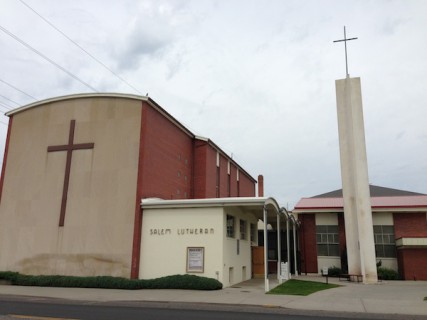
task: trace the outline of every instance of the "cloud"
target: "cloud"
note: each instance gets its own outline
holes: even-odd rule
[[[185,25],[193,23],[185,6],[180,1],[171,3],[165,1],[153,2],[153,3],[145,1],[135,10],[137,11],[120,32],[116,33],[115,38],[118,44],[114,47],[113,54],[114,58],[118,61],[118,67],[125,71],[129,69],[137,69],[140,65],[143,59],[163,59],[168,51],[172,50],[174,45],[179,38],[181,33],[185,31]],[[175,55],[169,64],[171,69],[169,78],[179,66],[180,59],[180,55]]]

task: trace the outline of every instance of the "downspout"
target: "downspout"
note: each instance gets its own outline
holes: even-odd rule
[[[265,205],[264,204],[263,210],[264,230],[264,268],[265,292],[268,292],[269,290],[268,270],[268,246],[267,227],[267,209]]]
[[[299,276],[298,275],[297,264],[297,259],[296,242],[296,221],[294,217],[293,218],[293,237],[294,243],[293,241],[294,247],[294,263],[295,277]]]
[[[278,253],[277,258],[278,258],[277,263],[277,276],[280,284],[281,282],[282,284],[281,270],[280,265],[281,267],[281,237],[280,210],[277,214],[277,249]]]
[[[287,239],[287,258],[288,270],[288,274],[287,276],[289,280],[290,278],[290,243],[289,226],[289,217],[287,213],[286,217]]]

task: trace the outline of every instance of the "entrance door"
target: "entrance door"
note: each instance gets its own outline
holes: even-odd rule
[[[258,247],[252,247],[252,266],[253,278],[263,278],[264,276],[264,247]]]

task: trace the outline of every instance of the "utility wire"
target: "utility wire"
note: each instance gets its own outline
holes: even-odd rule
[[[80,49],[84,52],[90,57],[116,77],[128,86],[137,92],[141,94],[143,93],[140,91],[128,82],[97,58],[72,39],[62,31],[44,17],[34,9],[22,0],[19,0],[20,2],[32,11],[49,25]]]
[[[7,110],[6,112],[12,110],[13,108],[9,106],[8,105],[3,103],[4,102],[0,102],[0,108],[3,108]]]
[[[38,99],[23,91],[16,87],[4,80],[3,81],[0,77],[0,82],[1,82],[18,91],[22,93],[30,98],[35,99],[33,100],[38,100]]]
[[[19,106],[20,104],[16,102],[15,101],[8,98],[2,95],[0,95],[0,97],[1,97]]]
[[[99,92],[96,89],[72,73],[49,58],[33,47],[22,40],[14,34],[6,29],[2,26],[0,24],[0,30],[1,30],[8,35],[41,57],[67,74],[71,77],[78,81],[90,89],[95,92]]]

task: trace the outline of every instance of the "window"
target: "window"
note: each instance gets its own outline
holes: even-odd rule
[[[233,216],[229,215],[227,215],[226,219],[227,237],[229,237],[234,238],[235,232],[235,220]]]
[[[338,225],[317,225],[316,228],[317,252],[318,256],[339,256],[339,246]]]
[[[247,239],[247,226],[246,221],[242,220],[240,220],[240,239],[245,240]]]
[[[376,256],[378,258],[392,258],[396,257],[396,251],[394,231],[394,226],[388,225],[389,226],[379,225],[374,227],[374,236]]]
[[[256,231],[257,233],[256,225],[252,223],[250,225],[250,238],[251,242],[256,242]]]

